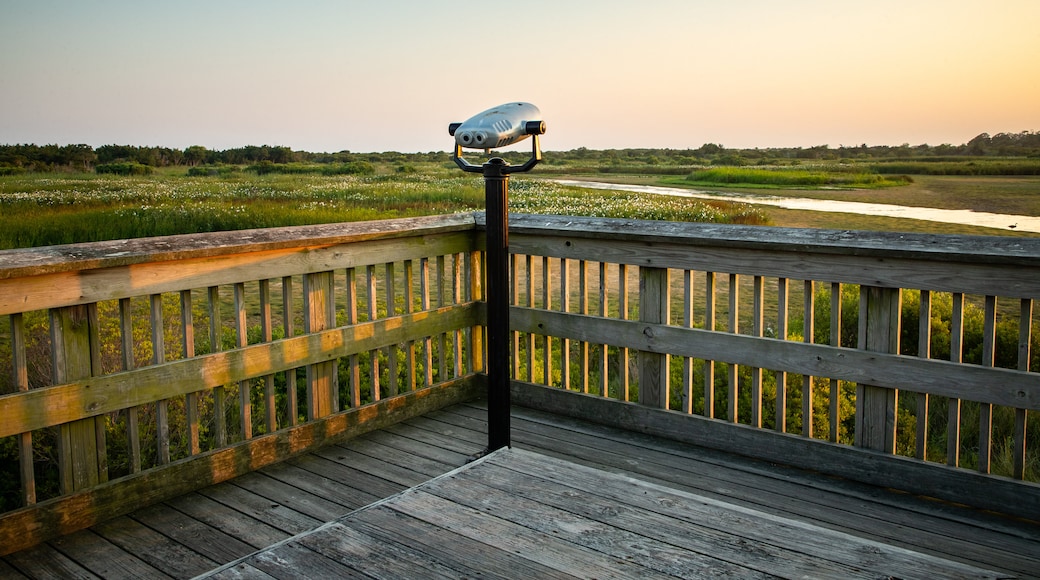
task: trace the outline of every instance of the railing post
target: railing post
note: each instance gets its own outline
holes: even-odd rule
[[[665,268],[654,268],[640,267],[640,284],[639,309],[640,322],[651,324],[667,324],[670,319],[670,283],[669,270]],[[640,351],[638,355],[639,375],[639,404],[664,409],[669,407],[669,354]],[[653,330],[649,327],[645,327],[644,332],[648,338],[653,338]]]
[[[859,348],[870,351],[894,354],[899,352],[901,289],[863,286],[861,291]],[[854,445],[895,454],[896,428],[896,416],[898,404],[898,390],[861,384],[857,386],[855,440]]]
[[[100,364],[100,352],[98,338],[98,321],[96,305],[88,304],[50,310],[53,374],[56,385],[92,376]],[[64,494],[94,486],[107,480],[107,455],[105,449],[105,418],[101,416],[76,421],[60,426],[58,441],[60,492]]]
[[[306,274],[303,279],[304,285],[304,333],[315,333],[335,326],[335,316],[333,296],[333,277],[331,272]],[[309,420],[324,417],[334,412],[336,389],[336,360],[308,365],[306,371],[307,415]]]

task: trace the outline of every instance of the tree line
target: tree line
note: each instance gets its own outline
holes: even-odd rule
[[[832,147],[823,145],[809,147],[732,149],[713,143],[706,143],[695,149],[656,148],[594,150],[583,147],[550,153],[554,163],[567,164],[611,165],[639,163],[649,165],[683,165],[712,164],[737,165],[802,160],[882,159],[955,160],[967,157],[1017,157],[1040,158],[1040,131],[1024,131],[1017,133],[980,134],[963,144],[878,146],[861,145]],[[27,172],[64,171],[93,171],[99,166],[130,164],[152,168],[176,166],[282,164],[296,163],[343,164],[364,161],[372,163],[444,162],[447,153],[439,151],[420,153],[383,152],[377,153],[357,153],[344,150],[333,153],[316,153],[296,150],[283,146],[247,146],[216,151],[197,145],[181,149],[153,146],[105,145],[94,148],[87,144],[57,145],[14,144],[0,146],[0,175]]]

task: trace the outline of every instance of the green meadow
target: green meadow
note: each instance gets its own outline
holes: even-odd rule
[[[83,173],[21,174],[0,177],[0,249],[203,232],[384,219],[477,211],[484,208],[483,179],[437,163],[406,170],[380,166],[369,175],[341,174],[320,171],[262,172],[237,170],[204,174],[181,167],[158,169],[144,175],[130,175]],[[646,219],[755,224],[769,224],[766,214],[747,204],[716,203],[639,194],[601,192],[562,187],[552,182],[517,176],[511,180],[511,209],[515,212],[569,214]]]

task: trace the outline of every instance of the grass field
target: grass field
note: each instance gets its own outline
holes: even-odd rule
[[[376,175],[277,174],[236,173],[212,176],[188,176],[183,168],[161,170],[142,176],[79,174],[27,174],[0,177],[0,249],[202,232],[382,219],[475,211],[484,208],[483,179],[442,165],[430,164],[414,172],[400,172],[385,166]],[[511,203],[517,212],[571,214],[683,221],[707,221],[723,223],[768,224],[764,214],[748,205],[577,190],[517,176],[511,184]]]

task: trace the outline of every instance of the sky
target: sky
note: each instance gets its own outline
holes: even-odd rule
[[[113,144],[220,149],[267,144],[314,152],[448,151],[454,146],[446,126],[502,103],[527,100],[540,108],[548,129],[541,142],[544,150],[647,148],[688,149],[710,142],[733,148],[965,143],[980,133],[1040,131],[1040,0],[536,0],[501,2],[445,2],[437,0],[238,0],[118,1],[0,0],[0,144]]]

